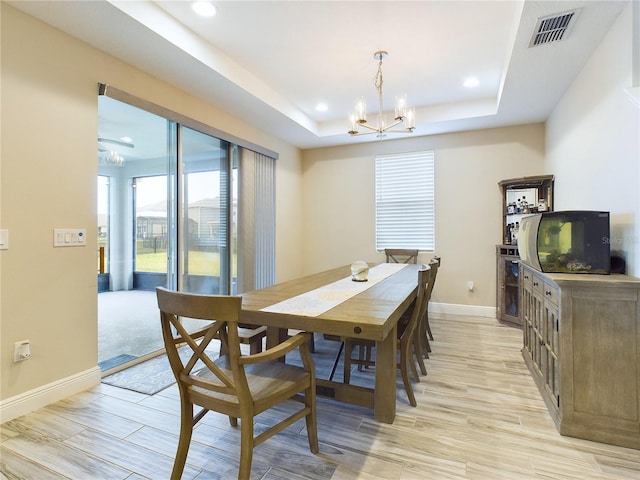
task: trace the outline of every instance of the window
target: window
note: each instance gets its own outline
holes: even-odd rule
[[[376,156],[375,162],[376,200],[375,212],[376,220],[376,250],[381,251],[387,248],[409,248],[424,251],[433,251],[435,247],[435,207],[434,202],[435,196],[434,151],[429,151]]]

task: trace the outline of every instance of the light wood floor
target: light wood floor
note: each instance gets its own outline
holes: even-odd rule
[[[252,478],[277,480],[326,479],[360,479],[364,480],[465,479],[491,480],[510,479],[640,479],[640,451],[559,436],[520,355],[520,331],[500,325],[495,319],[455,316],[432,317],[432,328],[436,338],[427,366],[430,373],[415,385],[418,407],[410,408],[398,376],[398,414],[393,425],[374,422],[371,411],[319,399],[318,411],[320,454],[310,454],[302,421],[267,441],[255,449]],[[1,478],[35,480],[150,479],[169,480],[179,423],[177,390],[173,387],[151,396],[102,385],[2,425],[0,454]],[[196,429],[183,479],[237,479],[239,431],[230,427],[227,418],[210,412]],[[325,347],[318,341],[318,376],[325,375],[331,358],[321,358]],[[372,370],[356,376],[358,383],[374,379]]]

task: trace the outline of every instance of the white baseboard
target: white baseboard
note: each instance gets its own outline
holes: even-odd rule
[[[496,307],[480,306],[456,304],[436,303],[429,302],[429,312],[444,314],[476,316],[483,317],[496,318]]]
[[[71,376],[31,390],[7,399],[0,401],[0,424],[30,412],[97,385],[101,382],[101,369],[97,366]]]

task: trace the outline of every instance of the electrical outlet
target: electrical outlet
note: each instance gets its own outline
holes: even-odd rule
[[[474,290],[474,282],[472,281],[468,281],[467,284],[467,289],[469,292],[473,292]]]
[[[30,340],[23,340],[25,341],[15,342],[14,345],[14,360],[13,358],[14,363],[20,362],[29,359],[31,355],[30,348]]]

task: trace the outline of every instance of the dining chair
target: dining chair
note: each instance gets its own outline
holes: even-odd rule
[[[416,249],[393,249],[389,248],[385,249],[386,261],[388,263],[408,263],[417,264],[417,259],[419,251]]]
[[[210,410],[229,416],[230,424],[236,427],[240,418],[240,460],[238,480],[249,480],[254,447],[301,419],[305,417],[309,448],[314,453],[318,453],[314,364],[308,348],[309,334],[302,333],[289,338],[282,343],[261,353],[241,355],[238,327],[242,298],[238,296],[225,296],[194,294],[177,292],[158,287],[156,290],[164,342],[169,362],[179,388],[181,407],[181,421],[179,441],[170,480],[179,480],[184,469],[194,426]],[[273,425],[263,428],[261,434],[254,436],[254,416],[290,399],[304,403],[296,411]],[[226,353],[213,360],[209,355],[208,346],[217,335],[227,346]],[[299,350],[303,366],[294,366],[277,360],[295,349]],[[203,321],[203,327],[193,332],[187,331],[180,321],[182,317]],[[178,353],[184,348],[188,348],[188,355]],[[194,416],[194,406],[202,407]]]
[[[250,354],[260,353],[263,349],[263,341],[266,337],[267,331],[267,326],[262,326],[254,327],[246,325],[244,326],[239,326],[238,329],[239,340],[241,344],[248,344],[250,349],[249,350]]]
[[[435,273],[433,273],[433,277],[428,294],[427,302],[430,302],[432,292],[434,287],[437,273],[441,264],[441,257],[437,256],[432,258],[430,265],[435,269]],[[431,330],[430,325],[428,319],[428,307],[425,313],[425,325],[429,340],[434,340]]]
[[[398,322],[398,329],[397,348],[400,353],[400,358],[398,364],[409,401],[412,406],[417,406],[417,404],[409,376],[410,369],[418,382],[419,378],[413,358],[415,346],[414,335],[419,319],[423,316],[426,305],[426,293],[431,277],[431,267],[423,264],[418,272],[418,290],[408,322]],[[375,366],[375,359],[372,359],[365,354],[365,348],[371,353],[376,343],[371,340],[351,338],[344,338],[344,383],[349,383],[352,364],[368,366]],[[352,358],[352,351],[358,346],[358,359]],[[416,351],[415,356],[420,353]]]
[[[440,263],[440,257],[433,257],[429,264],[431,271],[431,277],[425,295],[424,314],[419,318],[414,337],[414,342],[417,362],[422,375],[426,375],[427,371],[424,359],[429,357],[431,350],[430,342],[433,338],[429,322],[428,312],[431,295],[435,282]]]

